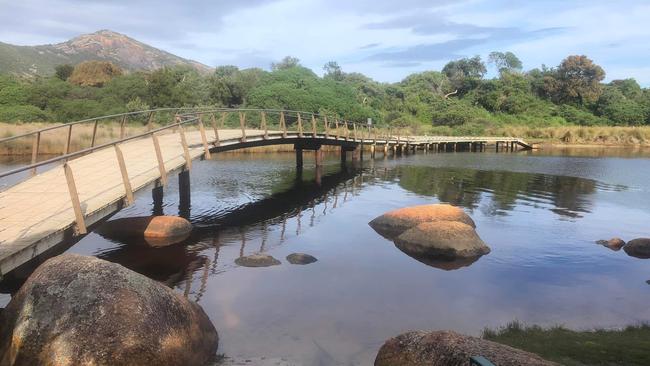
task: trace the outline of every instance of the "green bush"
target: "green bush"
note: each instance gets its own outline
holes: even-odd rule
[[[8,106],[0,105],[0,122],[38,122],[51,121],[51,115],[36,107],[31,105],[14,105]]]

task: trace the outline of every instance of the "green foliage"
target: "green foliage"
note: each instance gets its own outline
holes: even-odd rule
[[[600,366],[611,366],[615,365],[638,366],[650,364],[650,355],[647,351],[650,347],[650,325],[631,326],[618,330],[575,331],[559,326],[548,328],[544,328],[537,326],[526,326],[518,322],[513,322],[503,328],[496,330],[485,329],[483,333],[483,338],[537,354],[548,360],[557,362],[562,365],[577,366],[589,365]]]
[[[521,71],[523,65],[519,58],[511,52],[502,52],[494,51],[489,54],[488,62],[494,65],[500,73],[509,72],[516,72]]]
[[[300,66],[300,61],[298,58],[290,56],[286,56],[280,61],[276,63],[272,63],[270,68],[274,71],[284,70]]]
[[[410,127],[413,131],[442,134],[478,134],[498,131],[511,125],[526,126],[530,128],[572,125],[638,125],[650,123],[650,90],[641,88],[634,79],[615,80],[606,85],[600,84],[605,72],[585,56],[570,56],[555,68],[542,67],[525,72],[521,72],[521,61],[511,52],[492,52],[488,61],[500,70],[498,78],[484,80],[486,67],[479,56],[449,62],[441,71],[426,71],[410,75],[396,83],[380,83],[360,73],[345,73],[336,62],[328,62],[324,67],[324,76],[320,77],[311,70],[301,66],[298,59],[289,56],[273,65],[270,72],[255,68],[241,70],[235,66],[220,66],[210,75],[204,75],[187,66],[166,67],[152,72],[135,72],[123,74],[106,63],[88,63],[77,66],[70,77],[66,78],[69,66],[61,65],[56,76],[35,78],[27,80],[0,75],[0,105],[5,119],[11,121],[52,119],[62,122],[122,112],[164,107],[217,106],[271,108],[333,114],[348,120],[364,121],[370,116],[378,126]]]
[[[5,122],[39,122],[51,120],[51,116],[37,107],[30,105],[0,105],[0,121]]]
[[[55,76],[61,80],[63,81],[67,81],[70,77],[72,74],[74,70],[74,66],[69,64],[64,64],[60,65],[55,66]]]

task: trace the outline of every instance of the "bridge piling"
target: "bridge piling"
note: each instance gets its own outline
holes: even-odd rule
[[[314,150],[315,159],[315,163],[316,167],[321,167],[323,164],[323,153],[322,149],[316,149],[318,150]]]
[[[295,148],[296,158],[296,165],[298,168],[302,168],[303,166],[303,149],[298,147]]]
[[[162,184],[157,183],[152,190],[152,199],[153,203],[152,214],[154,216],[160,216],[164,215],[163,205],[164,191]]]
[[[178,174],[179,194],[179,204],[178,208],[179,212],[179,216],[189,220],[190,216],[191,198],[190,170],[184,169]]]

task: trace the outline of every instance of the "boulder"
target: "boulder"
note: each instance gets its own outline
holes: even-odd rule
[[[630,256],[643,259],[650,259],[650,238],[640,238],[629,241],[622,249]]]
[[[187,220],[183,218],[174,216],[149,216],[147,217],[131,217],[118,219],[109,221],[100,227],[98,231],[101,235],[113,240],[128,243],[143,243],[155,247],[167,246],[181,242],[188,238],[192,231],[192,224]]]
[[[202,309],[168,287],[116,264],[92,257],[70,254],[65,254],[46,261],[35,271],[8,304],[0,320],[0,365],[203,365],[214,356],[218,346],[218,336],[214,327]]]
[[[483,356],[494,364],[500,366],[556,366],[557,364],[543,359],[537,355],[494,342],[474,337],[462,335],[449,331],[438,331],[434,332],[412,331],[390,339],[381,347],[375,360],[374,366],[469,366],[469,358],[475,356]]]
[[[269,255],[261,253],[254,254],[240,257],[235,260],[235,263],[240,266],[249,267],[267,267],[281,264],[281,262]]]
[[[605,240],[598,240],[596,243],[604,246],[612,250],[617,251],[618,251],[624,247],[626,243],[622,239],[618,238],[611,238],[613,239]]]
[[[318,260],[314,257],[308,254],[300,253],[292,253],[286,257],[287,261],[292,264],[299,265],[304,265],[313,263],[317,261]]]
[[[450,221],[437,221],[423,223],[406,231],[394,240],[396,246],[404,252],[412,256],[423,258],[430,258],[438,260],[456,260],[466,258],[476,258],[489,253],[490,249],[480,238],[473,227],[460,222]]]
[[[473,220],[460,208],[446,204],[429,204],[402,208],[388,212],[372,220],[369,225],[381,235],[391,240],[405,231],[422,223],[440,221],[457,221],[468,225],[474,228],[476,226]]]

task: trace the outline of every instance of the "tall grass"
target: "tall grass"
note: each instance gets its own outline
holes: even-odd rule
[[[52,155],[61,154],[65,151],[68,133],[68,128],[61,128],[42,132],[39,147],[39,155]],[[73,126],[70,144],[70,152],[77,151],[91,146],[93,130],[93,124],[80,124]],[[28,155],[32,153],[32,148],[34,139],[33,135],[6,142],[0,144],[0,155]],[[10,137],[20,135],[43,128],[54,126],[60,124],[44,123],[34,123],[16,124],[0,123],[0,138]],[[95,145],[99,145],[105,143],[118,139],[120,134],[120,127],[118,123],[100,123],[98,126]],[[139,125],[127,125],[126,130],[126,136],[138,134],[146,131],[146,127]]]
[[[620,329],[599,329],[587,331],[574,331],[561,326],[546,328],[534,325],[529,326],[515,320],[504,327],[495,330],[486,328],[483,332],[483,338],[535,353],[547,359],[564,365],[575,366],[595,365],[602,366],[611,366],[618,365],[633,366],[650,365],[650,325],[643,325],[630,326]]]

